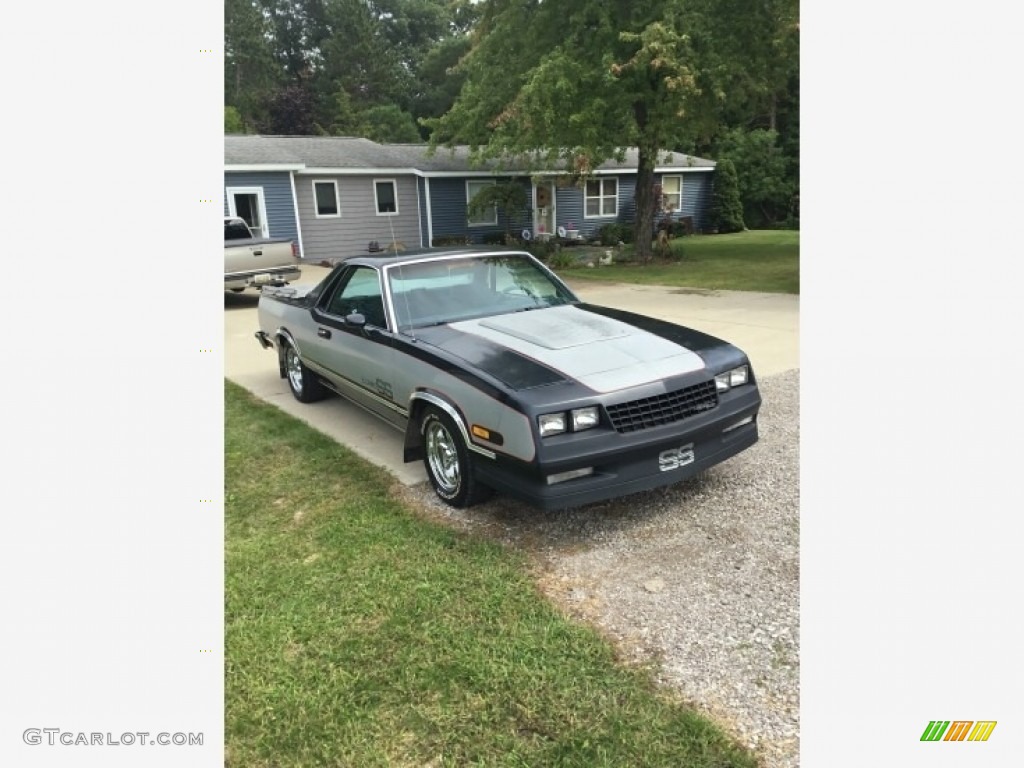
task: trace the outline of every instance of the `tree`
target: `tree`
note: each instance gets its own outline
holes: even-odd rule
[[[692,0],[704,4],[711,41],[706,58],[704,92],[715,96],[720,116],[720,126],[695,149],[717,159],[728,156],[735,161],[748,226],[769,226],[785,217],[792,197],[799,190],[799,29],[797,0]],[[764,131],[775,132],[769,142]],[[759,155],[762,159],[750,164]]]
[[[224,109],[224,130],[225,134],[241,134],[245,133],[243,121],[238,110],[232,106],[226,106]]]
[[[270,100],[268,129],[270,133],[280,135],[310,135],[314,133],[313,112],[313,104],[311,94],[302,84],[292,84],[279,89]]]
[[[710,216],[712,226],[720,233],[730,233],[744,230],[743,211],[735,167],[729,159],[723,159],[718,162],[715,171]]]
[[[421,141],[420,134],[413,118],[410,114],[401,110],[398,106],[392,104],[370,107],[360,115],[361,126],[358,134],[377,142],[394,143],[415,143]]]
[[[266,97],[283,82],[284,73],[275,56],[273,29],[255,0],[225,0],[225,19],[224,30],[225,38],[224,87],[225,105],[236,109],[243,126],[254,126],[266,119],[265,109]]]
[[[690,43],[690,32],[699,21],[673,0],[618,1],[586,0],[571,5],[541,0],[488,0],[474,34],[474,45],[460,66],[466,80],[452,108],[439,119],[423,121],[432,129],[431,146],[469,144],[474,159],[526,157],[537,165],[562,167],[583,179],[602,162],[612,158],[622,159],[628,146],[639,149],[635,193],[637,257],[645,262],[651,259],[655,207],[654,168],[666,150],[678,142],[693,109],[699,108],[698,65]]]
[[[736,170],[744,220],[755,228],[775,226],[789,214],[797,190],[789,172],[789,162],[778,143],[778,134],[774,131],[762,129],[751,130],[733,129],[725,134],[720,143],[719,157],[733,161]]]

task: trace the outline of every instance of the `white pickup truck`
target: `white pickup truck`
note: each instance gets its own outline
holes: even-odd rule
[[[286,238],[255,239],[245,221],[236,217],[225,217],[225,289],[240,292],[251,286],[258,287],[265,285],[283,285],[301,278],[297,243]]]

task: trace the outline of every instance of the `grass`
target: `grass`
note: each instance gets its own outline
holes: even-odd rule
[[[588,279],[627,283],[722,290],[733,290],[784,293],[799,293],[799,232],[790,230],[761,230],[722,235],[694,235],[676,238],[670,242],[677,261],[651,263],[645,266],[629,263],[621,263],[593,268],[579,267],[557,270],[564,279]],[[625,246],[623,255],[632,256],[632,246]]]
[[[523,556],[492,543],[420,518],[389,494],[390,476],[305,425],[226,382],[226,765],[242,768],[302,766],[686,766],[690,768],[753,768],[756,761],[700,716],[657,692],[649,672],[618,665],[612,647],[591,629],[562,617],[536,590]]]

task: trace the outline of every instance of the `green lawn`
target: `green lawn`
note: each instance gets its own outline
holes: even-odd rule
[[[695,235],[676,238],[671,243],[674,253],[683,255],[680,260],[669,263],[654,263],[644,266],[622,263],[596,268],[577,267],[557,270],[564,279],[592,279],[606,281],[726,290],[738,290],[785,293],[799,293],[799,232],[790,230],[760,230],[724,235]],[[623,255],[632,255],[632,246],[625,246]]]
[[[674,766],[692,768],[754,768],[755,760],[724,737],[708,721],[657,692],[648,673],[618,665],[611,646],[588,627],[565,619],[537,592],[524,557],[498,545],[422,519],[389,495],[390,476],[308,427],[226,383],[226,764],[239,768],[309,766]]]

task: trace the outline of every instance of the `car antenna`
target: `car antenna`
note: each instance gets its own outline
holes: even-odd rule
[[[402,295],[406,308],[407,316],[409,325],[408,330],[409,335],[415,342],[416,340],[412,319],[411,308],[407,290],[403,290]],[[395,234],[392,219],[389,215],[388,220],[392,241],[391,249],[396,258],[398,255],[398,243]],[[403,264],[399,260],[398,267],[400,279],[404,284]],[[396,316],[396,331],[400,332],[401,326]],[[394,301],[394,294],[392,294]]]

